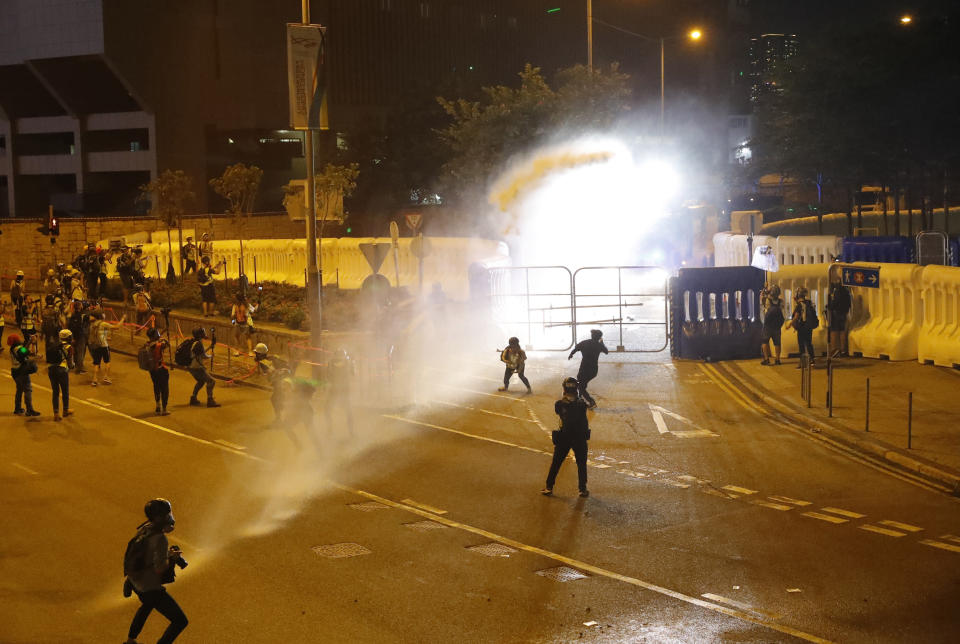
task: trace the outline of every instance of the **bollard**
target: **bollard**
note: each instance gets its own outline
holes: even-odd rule
[[[834,399],[833,376],[833,367],[832,362],[828,357],[827,370],[827,395],[828,417],[832,417]]]
[[[255,254],[253,257],[253,260],[254,283],[258,284],[257,275],[257,259]]]
[[[869,422],[870,400],[870,380],[868,377],[866,380],[866,398],[865,421],[865,431],[869,433]]]
[[[807,406],[809,409],[812,405],[812,375],[813,369],[812,365],[808,359],[806,368],[807,380],[806,390],[807,392]]]
[[[912,419],[913,397],[913,393],[909,391],[908,396],[908,449],[912,449]]]

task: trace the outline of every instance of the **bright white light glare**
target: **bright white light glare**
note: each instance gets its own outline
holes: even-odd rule
[[[644,247],[644,239],[669,212],[670,205],[678,192],[681,180],[674,168],[665,161],[657,159],[638,162],[621,142],[609,139],[590,139],[541,151],[503,176],[491,194],[491,200],[509,212],[515,224],[509,232],[515,234],[512,243],[522,263],[528,265],[559,265],[571,267],[614,265],[635,265],[650,249]]]

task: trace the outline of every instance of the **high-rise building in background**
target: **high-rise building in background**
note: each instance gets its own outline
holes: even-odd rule
[[[782,67],[784,63],[799,53],[799,38],[794,34],[765,34],[751,38],[748,52],[750,85],[750,100],[755,103],[764,93],[776,90],[775,83],[775,76],[777,69]]]
[[[166,169],[183,169],[193,180],[200,210],[210,209],[208,181],[233,162],[255,163],[265,171],[258,208],[281,210],[281,186],[304,173],[302,134],[288,130],[285,22],[300,22],[300,1],[289,0],[0,0],[0,216],[39,217],[51,203],[60,211],[78,214],[133,214],[139,187]],[[580,0],[312,0],[312,21],[328,27],[331,129],[339,133],[368,120],[382,120],[411,92],[435,92],[444,87],[467,94],[482,85],[514,82],[525,61],[540,65],[548,72],[585,58],[585,14]]]

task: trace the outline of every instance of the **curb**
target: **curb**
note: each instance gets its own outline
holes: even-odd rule
[[[950,489],[953,496],[960,497],[960,473],[940,464],[912,455],[881,441],[861,435],[862,433],[837,420],[828,423],[809,416],[793,405],[780,399],[736,365],[722,365],[714,362],[714,367],[726,375],[745,394],[769,406],[799,425],[821,432],[849,448],[861,451],[895,466],[904,469],[945,486]]]

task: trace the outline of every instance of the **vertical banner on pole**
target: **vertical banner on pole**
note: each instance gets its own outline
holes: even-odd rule
[[[319,25],[305,25],[297,23],[287,23],[287,54],[290,122],[293,129],[302,130],[309,129],[329,130],[326,69],[324,65],[326,28]]]

